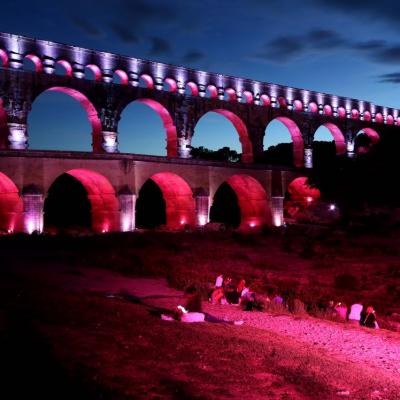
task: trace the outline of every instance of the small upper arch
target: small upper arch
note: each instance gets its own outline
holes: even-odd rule
[[[24,60],[29,60],[33,65],[34,71],[37,72],[42,72],[43,66],[42,67],[42,62],[41,60],[37,55],[29,53],[30,54],[25,55]],[[25,68],[26,68],[25,64],[24,67]]]
[[[89,74],[87,73],[89,70],[92,75],[93,73],[93,80],[98,81],[100,81],[102,76],[102,74],[101,70],[97,65],[93,64],[87,64],[85,68],[85,77],[86,79],[90,79]]]
[[[127,85],[129,83],[129,79],[128,75],[124,70],[120,69],[115,69],[113,75],[113,82],[119,84],[123,85]]]
[[[0,62],[1,62],[0,66],[5,67],[9,66],[8,65],[8,56],[6,52],[2,49],[0,49]]]

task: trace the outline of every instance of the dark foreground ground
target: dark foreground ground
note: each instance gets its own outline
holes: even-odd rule
[[[326,297],[351,303],[355,300],[373,303],[379,315],[389,325],[395,320],[393,313],[399,312],[400,276],[398,231],[391,231],[380,235],[324,231],[307,228],[301,231],[273,232],[258,236],[245,236],[229,233],[190,233],[174,234],[162,233],[94,236],[81,238],[61,237],[0,237],[1,264],[0,297],[0,350],[4,373],[0,390],[1,398],[82,399],[145,399],[149,398],[194,399],[254,398],[281,399],[325,399],[345,397],[355,399],[400,399],[400,377],[328,356],[325,352],[285,336],[251,327],[216,324],[187,325],[162,321],[141,304],[129,298],[109,298],[101,291],[84,289],[74,283],[86,279],[86,287],[90,287],[90,270],[94,267],[104,271],[104,280],[111,269],[122,277],[165,276],[172,286],[181,289],[193,282],[205,290],[219,272],[229,273],[235,278],[245,277],[256,290],[263,294],[273,290],[291,291],[305,303],[316,304]]]

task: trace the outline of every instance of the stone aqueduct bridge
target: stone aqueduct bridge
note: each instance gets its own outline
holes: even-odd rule
[[[241,211],[241,229],[256,228],[266,223],[282,223],[282,200],[289,181],[304,172],[301,167],[312,168],[312,145],[315,132],[322,125],[329,129],[336,144],[337,154],[354,155],[356,135],[362,130],[374,144],[387,132],[400,130],[400,110],[375,105],[368,102],[268,83],[211,73],[9,34],[0,33],[0,230],[30,232],[43,229],[43,202],[51,184],[61,174],[68,173],[79,181],[86,189],[91,205],[94,231],[130,230],[134,228],[134,212],[136,195],[145,181],[151,178],[160,188],[166,203],[167,226],[174,228],[188,224],[202,224],[208,219],[209,201],[221,183],[227,182],[236,193]],[[92,153],[43,152],[28,150],[27,118],[33,101],[46,90],[62,92],[77,100],[86,111],[92,127]],[[166,158],[118,154],[118,123],[125,106],[134,101],[144,103],[157,112],[163,121],[166,133]],[[227,118],[237,130],[242,147],[242,165],[233,165],[190,161],[191,141],[196,123],[206,112],[216,112]],[[274,119],[281,121],[287,127],[293,142],[293,170],[284,171],[254,164],[263,152],[263,139],[267,125]],[[24,65],[29,61],[34,67],[34,72],[26,71]],[[55,74],[56,68],[64,70],[62,74]],[[86,79],[88,72],[95,79]]]

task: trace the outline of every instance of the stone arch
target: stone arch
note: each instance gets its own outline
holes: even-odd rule
[[[142,81],[147,89],[154,89],[155,85],[153,78],[149,75],[147,74],[141,74],[139,78],[139,86]]]
[[[300,212],[306,208],[311,204],[319,199],[321,196],[319,189],[311,187],[308,183],[308,177],[298,177],[289,183],[287,190],[284,207],[285,216],[290,218],[294,218],[298,212]]]
[[[0,59],[2,63],[1,66],[3,67],[7,67],[8,65],[8,56],[7,52],[2,49],[0,49]]]
[[[266,192],[260,183],[254,178],[248,175],[242,174],[234,174],[225,181],[234,191],[238,199],[241,220],[240,221],[239,230],[248,231],[254,230],[255,231],[260,230],[262,227],[271,222],[271,213],[268,201],[268,197]]]
[[[304,163],[303,155],[304,151],[304,144],[301,132],[297,125],[294,121],[287,117],[279,116],[281,117],[277,117],[270,121],[270,123],[275,120],[279,121],[284,124],[287,129],[288,129],[292,139],[293,145],[293,163],[295,167],[303,167]],[[267,132],[268,127],[267,125],[266,130]]]
[[[155,100],[148,98],[140,98],[125,105],[124,109],[130,104],[134,102],[145,104],[157,113],[161,119],[166,132],[166,138],[167,146],[166,144],[167,153],[167,157],[178,157],[177,142],[177,131],[172,118],[169,111],[162,104]],[[122,109],[120,113],[122,115],[124,110]]]
[[[47,92],[56,92],[63,93],[71,97],[80,103],[83,108],[86,112],[90,123],[92,127],[92,148],[94,152],[103,152],[102,144],[103,140],[102,135],[102,126],[96,109],[92,102],[82,93],[74,89],[67,87],[55,86],[47,89],[40,93],[36,98],[38,98],[42,93]]]
[[[169,172],[160,172],[151,176],[149,180],[153,181],[160,189],[165,202],[166,222],[166,227],[169,229],[182,229],[185,225],[194,226],[196,221],[195,214],[195,202],[192,190],[187,182],[183,178],[176,174]]]
[[[199,94],[199,90],[198,85],[194,82],[191,81],[187,83],[186,86],[187,91],[189,91],[191,96],[198,96]]]
[[[164,79],[164,83],[163,90],[167,91],[168,92],[174,93],[178,91],[178,85],[175,79],[171,78],[172,77],[168,77]]]
[[[113,73],[113,80],[114,82],[117,78],[119,80],[119,84],[123,85],[127,85],[129,83],[129,79],[128,75],[124,70],[120,69],[116,69]]]
[[[360,130],[357,134],[355,139],[355,141],[358,135],[363,133],[369,138],[370,144],[369,146],[365,147],[366,146],[361,146],[357,148],[357,153],[367,153],[370,149],[370,147],[375,145],[376,144],[380,141],[380,137],[378,133],[373,129],[369,127],[365,127]]]
[[[86,79],[88,79],[86,74],[86,70],[90,70],[93,73],[95,82],[96,81],[100,81],[102,77],[102,72],[99,66],[98,66],[94,64],[89,64],[85,66],[85,70],[84,74]]]
[[[60,65],[64,70],[66,76],[72,77],[73,73],[73,69],[71,63],[63,59],[61,59],[56,61],[56,64]]]
[[[249,163],[253,162],[253,148],[248,132],[247,128],[245,124],[241,118],[232,112],[228,110],[224,109],[213,109],[208,112],[213,112],[219,114],[223,116],[230,121],[236,130],[238,134],[242,149],[242,163]]]
[[[322,126],[326,127],[330,132],[335,142],[336,152],[337,155],[342,155],[346,153],[346,142],[343,134],[341,130],[335,124],[328,122],[321,125]]]
[[[83,187],[87,194],[87,198],[90,204],[91,222],[91,229],[97,233],[103,233],[113,231],[118,231],[120,227],[119,206],[115,191],[109,180],[104,176],[96,171],[85,169],[73,169],[65,172],[65,174],[75,178]],[[53,183],[53,184],[63,175],[62,173]],[[49,190],[51,190],[51,185]]]
[[[42,62],[40,58],[37,55],[33,54],[28,54],[24,56],[24,59],[28,59],[29,60],[33,63],[35,72],[42,72],[43,68]]]
[[[4,232],[11,233],[17,231],[22,231],[23,223],[23,203],[18,189],[12,180],[4,174],[0,172],[0,232]]]

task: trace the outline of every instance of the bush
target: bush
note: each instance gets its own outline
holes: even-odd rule
[[[359,285],[358,279],[355,275],[345,273],[335,276],[334,283],[336,289],[349,290],[355,290],[357,289]]]

